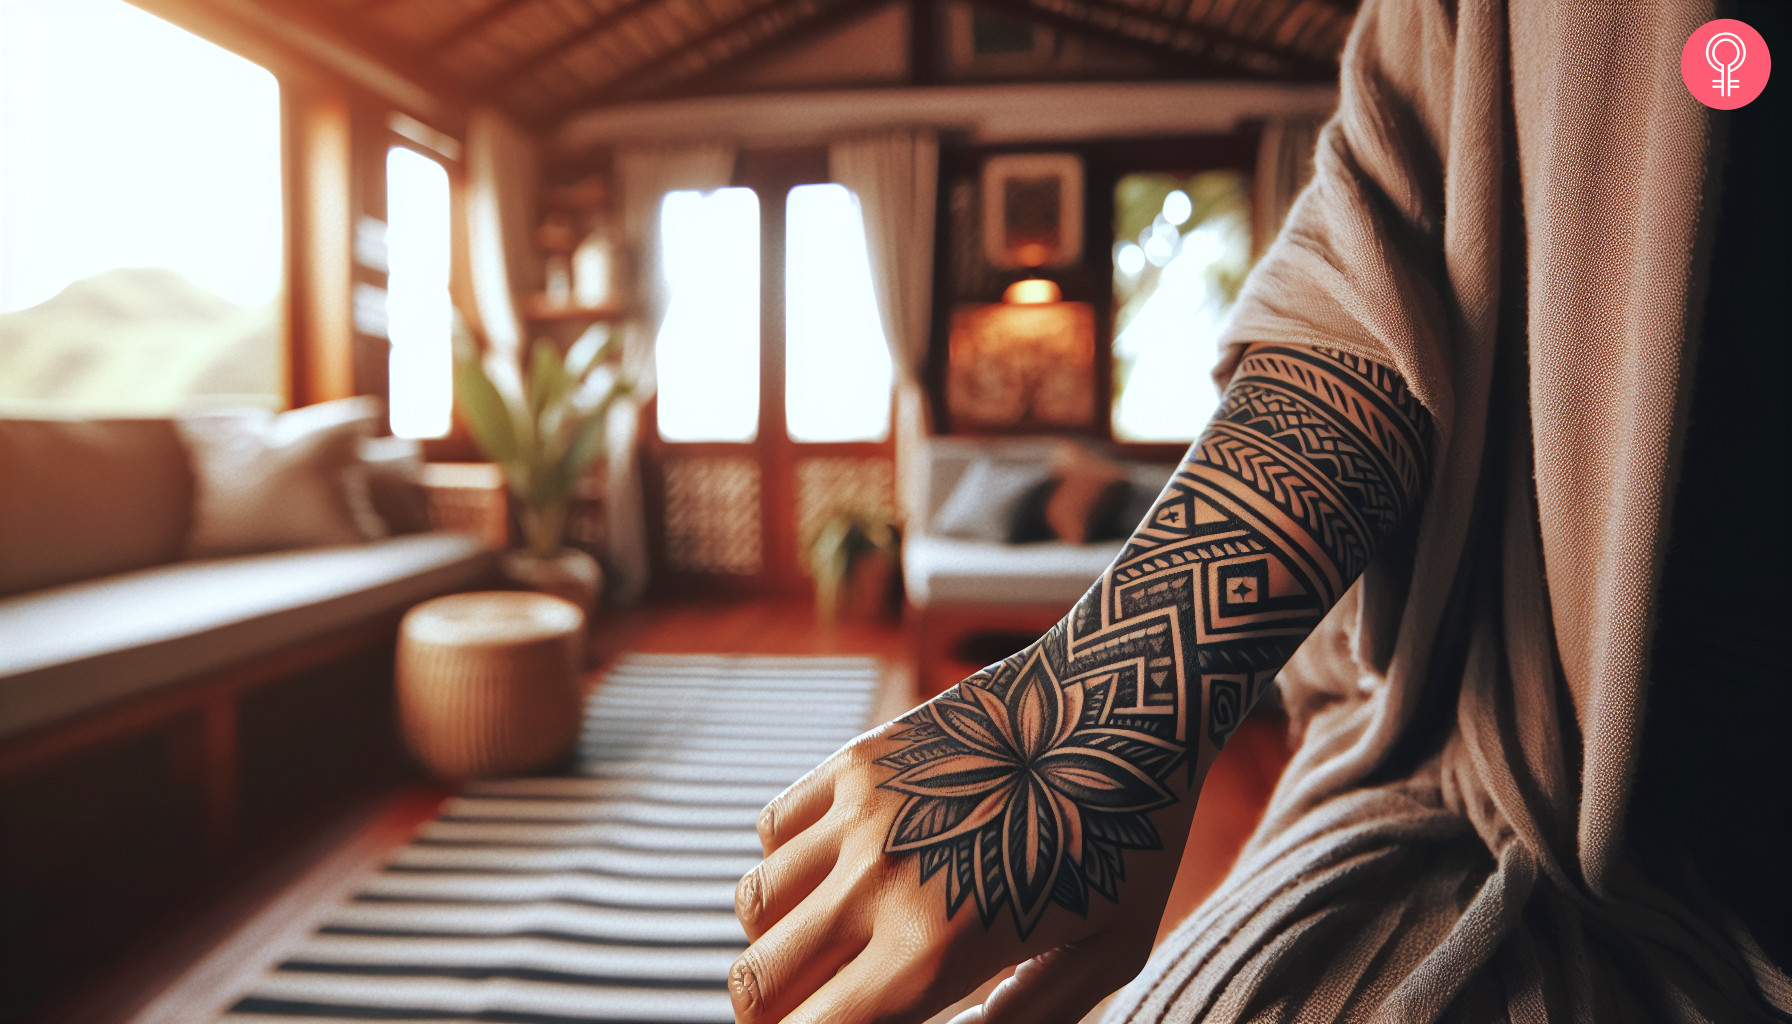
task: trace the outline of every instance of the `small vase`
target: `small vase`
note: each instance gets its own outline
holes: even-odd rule
[[[517,586],[565,599],[579,607],[590,624],[602,592],[603,576],[596,559],[582,550],[566,548],[551,558],[540,558],[525,550],[513,550],[505,553],[502,559],[502,571],[506,579]]]

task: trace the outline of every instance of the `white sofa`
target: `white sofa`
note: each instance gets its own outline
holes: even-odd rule
[[[921,687],[933,691],[942,685],[933,678],[939,664],[965,636],[981,631],[1042,632],[1065,614],[1107,567],[1123,545],[1118,540],[1076,544],[1058,541],[1011,544],[941,535],[934,527],[939,513],[962,476],[979,460],[1036,467],[1041,477],[1048,473],[1054,456],[1069,442],[1058,438],[1003,438],[935,437],[919,443],[920,468],[911,477],[914,489],[906,496],[910,514],[903,545],[902,568],[907,604],[906,617],[915,642]],[[1175,465],[1134,463],[1127,466],[1134,485],[1155,494],[1175,470]]]

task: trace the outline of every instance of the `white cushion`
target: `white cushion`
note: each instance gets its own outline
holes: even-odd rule
[[[382,403],[368,396],[358,396],[274,414],[264,409],[213,411],[182,416],[176,423],[191,458],[196,487],[187,555],[204,558],[306,547],[347,544],[387,536],[387,529],[374,508],[358,444],[370,435],[381,415]]]
[[[917,447],[923,469],[917,476],[920,492],[916,508],[921,514],[921,522],[930,528],[937,520],[941,509],[963,475],[978,462],[987,460],[1005,464],[1033,466],[1042,477],[1048,473],[1053,455],[1065,444],[1058,439],[933,437],[925,440]]]
[[[1067,611],[1102,574],[1124,546],[1118,541],[1083,544],[1055,542],[1013,545],[920,534],[905,540],[902,561],[907,598],[916,606],[935,604],[996,604],[1060,606]]]
[[[420,600],[476,583],[491,570],[491,556],[473,537],[444,533],[427,533],[361,544],[170,564],[0,599],[0,736],[20,732],[115,700],[205,673],[385,614],[399,612]]]
[[[1045,468],[1035,465],[996,462],[988,459],[975,462],[960,478],[932,522],[932,531],[940,535],[996,542],[1006,541],[1011,532],[1016,507],[1028,490],[1047,478]]]

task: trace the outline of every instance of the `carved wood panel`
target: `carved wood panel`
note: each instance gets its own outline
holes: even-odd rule
[[[795,469],[795,530],[800,553],[825,519],[838,512],[859,512],[876,515],[892,515],[894,507],[894,475],[892,458],[881,455],[866,456],[823,456],[798,458]]]
[[[759,465],[749,456],[695,455],[666,457],[663,463],[666,564],[674,572],[751,576],[760,573],[763,567],[761,473]]]

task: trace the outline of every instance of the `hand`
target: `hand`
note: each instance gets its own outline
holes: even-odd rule
[[[1083,687],[1040,682],[1025,671],[1004,700],[972,679],[912,712],[857,739],[768,805],[758,823],[767,858],[737,887],[736,908],[752,944],[731,969],[729,986],[739,1024],[861,1024],[923,1021],[1010,965],[1028,960],[979,1007],[959,1016],[962,1024],[1072,1024],[1138,972],[1150,950],[1185,839],[1192,803],[1167,789],[1186,774],[1151,756],[1166,752],[1147,735],[1084,727]]]
[[[1210,425],[1107,570],[1065,617],[1034,645],[853,743],[770,804],[759,824],[767,859],[738,886],[737,911],[753,943],[731,969],[730,988],[739,1024],[899,1024],[922,1021],[1009,965],[1027,962],[963,1020],[967,1024],[1071,1024],[1142,965],[1157,929],[1205,769],[1289,656],[1368,563],[1378,543],[1420,505],[1434,434],[1429,416],[1393,369],[1357,355],[1304,346],[1251,345]]]

